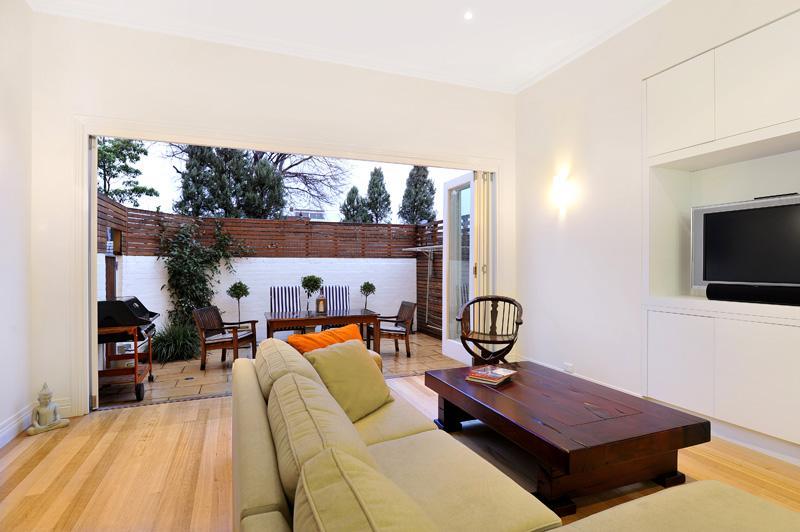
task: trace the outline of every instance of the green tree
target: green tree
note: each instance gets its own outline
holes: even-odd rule
[[[148,152],[142,141],[136,140],[107,137],[97,137],[98,146],[97,153],[98,192],[102,193],[118,202],[135,207],[139,206],[139,199],[143,196],[155,197],[159,196],[158,191],[153,188],[140,185],[138,179],[142,172],[134,166],[143,156],[147,156]]]
[[[435,192],[434,182],[428,176],[428,171],[427,167],[419,166],[414,166],[409,173],[406,183],[406,187],[400,208],[398,213],[400,218],[406,223],[411,224],[418,224],[424,222],[430,222],[436,219],[436,213],[433,207]]]
[[[241,150],[225,148],[213,148],[198,146],[188,146],[185,169],[179,172],[181,176],[181,197],[174,203],[173,208],[177,213],[192,216],[223,217],[239,218],[243,216],[242,203],[243,182],[253,178],[252,160]]]
[[[241,208],[243,216],[247,218],[276,219],[282,218],[286,203],[286,191],[282,176],[268,159],[262,158],[255,164],[252,176],[242,181],[241,190]]]
[[[176,212],[189,215],[273,218],[280,217],[288,204],[320,206],[330,204],[340,195],[349,171],[339,159],[292,154],[172,144],[172,156],[185,162],[184,169],[175,168],[181,179],[181,195],[174,205]]]
[[[359,223],[370,223],[372,218],[364,200],[360,195],[357,187],[353,186],[349,191],[340,207],[340,213],[342,214],[344,222]]]
[[[381,167],[375,167],[371,173],[366,196],[365,205],[371,216],[374,223],[378,223],[389,222],[391,218],[391,201],[390,196],[385,186],[384,177]]]

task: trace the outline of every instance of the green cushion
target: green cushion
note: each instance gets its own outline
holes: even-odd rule
[[[301,469],[304,463],[326,449],[334,447],[345,451],[373,467],[378,467],[364,443],[340,406],[322,385],[297,374],[289,373],[280,378],[273,384],[267,405],[268,416],[276,451],[280,480],[287,498],[293,500]]]
[[[351,421],[355,422],[378,409],[388,402],[393,400],[382,374],[362,342],[357,339],[335,344],[306,353],[305,355],[321,378],[330,393],[344,410]]]
[[[259,345],[254,362],[260,385],[264,399],[267,400],[274,382],[287,373],[296,373],[321,384],[322,382],[318,374],[304,356],[287,343],[273,337],[264,341]]]
[[[695,482],[663,490],[608,509],[575,522],[563,528],[567,532],[634,532],[643,531],[666,532],[676,531],[689,532],[712,532],[745,531],[795,532],[800,530],[800,514],[788,509],[717,481],[708,480]]]
[[[337,449],[329,449],[317,455],[303,466],[295,498],[293,530],[327,532],[372,531],[433,531],[438,529],[424,511],[399,488],[387,478],[362,462]]]

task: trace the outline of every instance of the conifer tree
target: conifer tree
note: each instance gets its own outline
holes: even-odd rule
[[[360,195],[357,187],[353,186],[349,191],[340,207],[340,211],[343,217],[342,222],[361,223],[370,223],[372,218],[366,206],[365,201]]]
[[[244,218],[280,219],[286,206],[286,192],[282,176],[267,158],[262,158],[255,165],[252,177],[243,181],[241,194],[242,198],[241,210]]]
[[[385,186],[383,171],[380,167],[375,167],[371,173],[366,196],[366,206],[371,216],[373,223],[380,223],[389,222],[391,218],[391,201],[390,196]]]
[[[419,224],[425,222],[431,222],[435,220],[436,213],[433,207],[435,192],[434,182],[428,176],[428,171],[427,167],[419,166],[414,166],[409,173],[406,183],[406,187],[400,209],[398,213],[400,218],[406,223],[411,224]]]

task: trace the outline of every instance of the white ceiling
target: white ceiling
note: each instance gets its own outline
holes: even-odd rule
[[[229,44],[502,92],[516,93],[664,4],[669,0],[403,0],[390,2],[377,0],[29,0],[29,4],[37,11]],[[468,9],[475,15],[471,21],[464,21],[464,14]]]

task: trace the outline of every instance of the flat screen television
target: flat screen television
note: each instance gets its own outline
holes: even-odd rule
[[[710,283],[721,283],[755,285],[800,286],[800,195],[794,194],[729,204],[692,208],[692,283],[695,288],[704,288]]]

